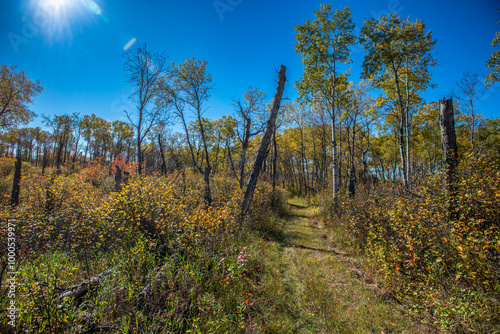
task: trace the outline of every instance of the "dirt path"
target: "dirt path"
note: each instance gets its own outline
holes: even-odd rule
[[[297,333],[425,333],[429,331],[424,328],[416,328],[414,323],[404,313],[401,306],[389,294],[379,287],[367,277],[356,259],[338,249],[328,240],[325,229],[314,216],[312,209],[295,202],[289,202],[291,214],[285,226],[285,237],[281,244],[283,251],[280,261],[283,284],[282,289],[286,290],[284,299],[290,298],[295,310],[292,316],[295,322],[292,332]]]

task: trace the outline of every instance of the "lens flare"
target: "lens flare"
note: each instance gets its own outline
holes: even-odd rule
[[[85,3],[91,11],[95,13],[95,14],[100,16],[102,13],[102,11],[98,4],[94,1],[92,0],[84,0]]]
[[[127,51],[134,43],[135,45],[136,39],[137,38],[132,38],[132,39],[127,42],[127,43],[123,48],[124,51]]]

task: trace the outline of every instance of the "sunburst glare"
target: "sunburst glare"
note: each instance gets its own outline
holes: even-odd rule
[[[64,41],[71,41],[73,37],[73,32],[76,31],[83,25],[94,22],[96,16],[106,22],[108,21],[98,3],[92,0],[32,0],[30,8],[35,18],[42,23],[37,25],[49,44]]]

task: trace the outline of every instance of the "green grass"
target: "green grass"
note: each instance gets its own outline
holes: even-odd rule
[[[266,259],[266,273],[259,288],[259,294],[266,297],[262,300],[257,312],[260,316],[260,324],[256,324],[259,333],[416,333],[429,332],[429,328],[418,326],[405,314],[403,308],[392,300],[381,298],[374,289],[375,284],[368,284],[363,278],[352,274],[361,272],[355,260],[331,246],[331,241],[324,237],[326,232],[315,216],[315,208],[308,207],[306,200],[296,198],[290,201],[290,216],[284,221],[285,240],[271,241],[263,244],[262,252]]]

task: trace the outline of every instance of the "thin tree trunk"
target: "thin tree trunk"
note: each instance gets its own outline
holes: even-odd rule
[[[406,173],[407,169],[406,163],[407,163],[406,159],[404,139],[405,138],[404,134],[405,120],[405,110],[401,94],[399,78],[398,73],[393,63],[392,68],[394,76],[394,80],[397,88],[398,104],[400,112],[401,119],[399,133],[399,139],[401,162],[402,175],[403,183],[404,187],[408,189],[408,181]]]
[[[242,144],[241,156],[240,163],[240,188],[243,188],[245,180],[244,181],[245,174],[246,154],[248,146],[248,141],[245,140]]]
[[[205,199],[207,206],[211,206],[212,200],[210,185],[210,178],[211,168],[207,143],[204,129],[201,117],[201,111],[202,110],[198,109],[197,114],[200,127],[201,138],[203,143],[203,147],[205,156],[205,160],[207,165],[204,170],[205,190]]]
[[[44,145],[42,161],[42,169],[41,174],[44,175],[45,169],[47,165],[48,161],[47,154],[48,156],[47,149],[46,145]]]
[[[61,162],[61,157],[63,150],[64,146],[61,138],[59,141],[59,147],[57,152],[56,161],[56,173],[58,176],[61,172],[60,168]]]
[[[234,177],[235,176],[236,176],[235,166],[234,165],[231,152],[231,149],[229,145],[228,141],[226,141],[226,147],[228,154],[228,158],[230,165],[231,171]]]
[[[137,129],[138,133],[137,134],[137,152],[138,170],[138,175],[140,176],[142,173],[142,163],[143,161],[141,144],[141,129],[142,115],[142,111],[140,112],[141,116],[139,119],[139,121]]]
[[[84,164],[88,163],[87,162],[87,158],[89,149],[90,142],[90,138],[88,138],[87,141],[87,143],[85,151],[84,160]]]
[[[404,114],[401,114],[401,121],[399,131],[399,144],[401,163],[401,167],[403,182],[404,187],[408,189],[407,171],[406,160],[405,145],[404,126],[405,122],[404,117],[405,119]]]
[[[166,173],[166,163],[164,154],[163,149],[161,138],[161,134],[158,135],[158,140],[161,156],[162,162],[161,169],[162,175],[165,175]]]
[[[74,164],[76,161],[76,159],[78,155],[78,150],[80,135],[80,134],[79,132],[77,139],[76,138],[75,150],[72,161]]]
[[[207,206],[210,206],[212,202],[211,192],[210,183],[210,167],[206,166],[204,170],[205,191],[205,199]]]
[[[409,127],[410,107],[410,101],[409,80],[409,76],[408,67],[406,67],[406,81],[405,85],[406,97],[405,119],[405,123],[406,157],[406,166],[407,164],[406,173],[406,178],[408,183],[408,187],[411,187],[410,177],[412,172],[411,171],[410,147],[410,131]]]
[[[338,165],[338,152],[337,147],[336,132],[336,128],[334,110],[334,106],[332,109],[332,117],[331,121],[332,127],[332,146],[333,166],[332,170],[333,188],[333,198],[335,198],[337,193],[338,193],[339,188]]]

